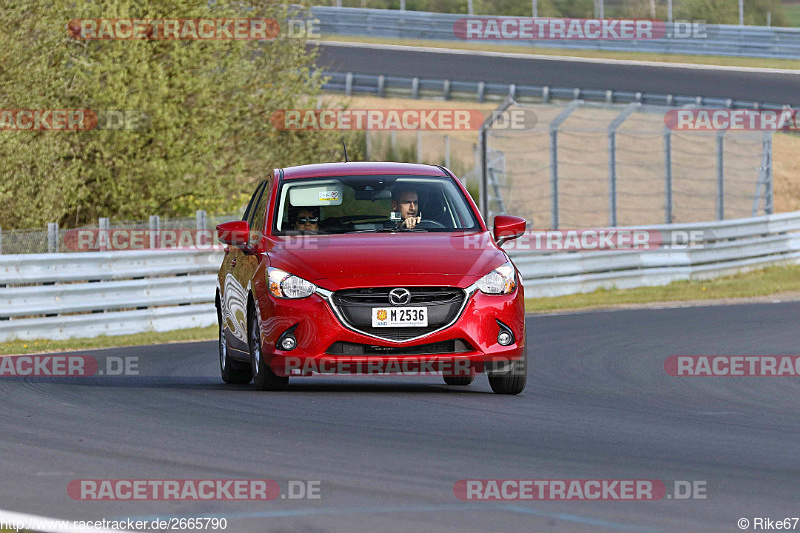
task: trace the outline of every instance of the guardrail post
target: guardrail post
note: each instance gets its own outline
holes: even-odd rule
[[[717,133],[716,140],[716,154],[717,176],[717,220],[724,220],[724,138],[725,132],[724,130]]]
[[[415,76],[412,80],[411,95],[412,99],[419,99],[419,78]]]
[[[207,214],[205,210],[196,210],[196,228],[198,231],[202,231],[206,229],[207,219]]]
[[[101,217],[98,221],[98,228],[99,230],[98,241],[100,245],[99,251],[108,251],[108,245],[107,245],[110,241],[110,223],[109,218]]]
[[[365,130],[365,158],[368,162],[370,160],[371,150],[371,141],[369,133],[369,130]]]
[[[385,87],[385,76],[383,75],[379,75],[378,78],[378,85],[377,89],[378,93],[378,97],[384,97]]]
[[[396,156],[396,152],[397,134],[396,130],[392,129],[390,133],[390,145],[393,153],[394,152],[395,154],[395,158]]]
[[[346,75],[345,86],[345,91],[347,96],[351,96],[352,94],[353,78],[353,73],[349,71]]]
[[[443,99],[445,100],[449,100],[450,98],[450,80],[446,78],[443,82]]]
[[[483,81],[479,82],[478,81],[477,91],[477,95],[478,103],[483,103],[484,101],[485,84]]]
[[[156,215],[150,215],[149,220],[150,249],[157,249],[160,244],[159,234],[160,226],[160,217]]]
[[[58,235],[59,231],[59,227],[57,222],[53,223],[48,223],[47,230],[48,228],[48,253],[57,253],[59,250]]]
[[[444,135],[444,151],[445,167],[450,168],[451,161],[450,140],[449,135]]]
[[[550,101],[550,89],[547,85],[542,88],[542,97],[543,103],[549,103]]]
[[[672,213],[672,174],[671,141],[671,130],[665,127],[664,130],[664,155],[665,177],[665,223],[668,224],[672,223],[673,214]]]
[[[416,131],[416,155],[417,163],[422,163],[422,130],[418,129]]]

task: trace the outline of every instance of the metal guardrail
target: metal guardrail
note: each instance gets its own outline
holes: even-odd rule
[[[630,40],[518,40],[502,42],[518,45],[526,45],[549,48],[701,55],[711,55],[793,59],[800,57],[800,28],[718,25],[707,25],[705,38]],[[469,15],[425,12],[317,6],[312,8],[312,16],[318,20],[321,33],[348,36],[362,36],[432,40],[461,41],[453,29],[454,22]],[[675,23],[666,23],[666,35],[676,35]]]
[[[328,79],[323,86],[323,90],[344,93],[349,96],[364,95],[383,97],[423,98],[485,102],[500,102],[509,97],[518,103],[546,103],[552,100],[579,100],[612,103],[626,103],[637,102],[648,105],[672,106],[676,107],[689,105],[741,109],[780,109],[786,106],[780,104],[722,98],[627,91],[520,85],[504,83],[492,83],[375,75],[322,71]]]
[[[134,251],[8,255],[0,256],[0,341],[43,339],[61,339],[107,335],[118,335],[209,326],[216,323],[216,312],[213,306],[217,275],[223,252],[195,250],[159,250],[155,251]]]
[[[510,251],[511,256],[521,273],[529,297],[547,297],[593,291],[600,288],[628,288],[663,285],[680,280],[711,278],[775,264],[800,262],[800,233],[789,233],[800,230],[800,211],[752,218],[700,223],[641,226],[637,230],[661,231],[665,233],[684,232],[697,232],[702,238],[685,247],[666,247],[652,250],[563,252],[546,254],[534,251]]]
[[[175,251],[138,251],[9,255],[0,258],[0,341],[91,337],[211,326],[217,321],[213,301],[216,285],[216,276],[223,254],[218,251],[179,250]],[[556,296],[613,287],[622,288],[661,285],[678,280],[708,278],[775,264],[800,262],[800,211],[752,218],[703,223],[660,225],[635,228],[667,233],[682,232],[700,232],[701,239],[684,249],[666,248],[647,251],[562,252],[545,254],[533,251],[510,251],[511,256],[520,270],[529,297]]]

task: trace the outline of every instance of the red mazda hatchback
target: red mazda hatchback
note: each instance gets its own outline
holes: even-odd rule
[[[219,324],[219,363],[225,383],[249,383],[252,379],[259,390],[286,389],[290,377],[320,374],[364,374],[443,375],[446,384],[468,386],[478,372],[486,372],[492,389],[499,394],[519,394],[526,386],[527,366],[523,286],[518,271],[499,245],[524,233],[526,221],[518,217],[496,216],[491,234],[465,188],[447,168],[415,164],[350,162],[280,168],[258,186],[241,220],[218,225],[218,238],[228,246],[219,273],[216,300]]]

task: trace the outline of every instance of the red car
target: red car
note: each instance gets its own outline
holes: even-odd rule
[[[445,167],[416,164],[351,162],[300,166],[276,170],[255,190],[242,219],[217,226],[218,239],[227,245],[218,280],[216,300],[219,324],[219,358],[222,377],[226,383],[247,383],[253,380],[258,390],[286,389],[290,375],[339,374],[364,374],[443,375],[446,384],[468,386],[478,372],[486,372],[492,389],[499,394],[519,394],[525,387],[527,374],[524,297],[520,274],[499,245],[524,233],[526,220],[509,216],[495,216],[493,233],[489,232],[472,198],[457,178]]]

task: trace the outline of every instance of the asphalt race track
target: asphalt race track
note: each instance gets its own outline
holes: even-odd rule
[[[376,45],[346,46],[333,43],[320,44],[317,65],[329,71],[409,77],[477,81],[571,88],[632,91],[693,96],[718,97],[796,106],[800,105],[800,73],[788,73],[705,68],[688,68],[679,66],[626,64],[618,62],[592,62],[573,60],[486,56],[440,51],[425,51]]]
[[[407,531],[738,531],[737,519],[797,517],[800,511],[800,377],[694,378],[667,376],[662,365],[668,355],[796,355],[800,302],[773,304],[604,312],[528,318],[528,340],[535,358],[525,393],[515,397],[492,395],[484,375],[466,390],[444,386],[438,377],[342,377],[294,378],[287,393],[258,393],[249,386],[225,386],[219,379],[215,342],[152,346],[89,352],[101,361],[108,356],[139,356],[139,377],[51,378],[0,378],[4,409],[0,415],[0,509],[60,518],[185,517],[227,516],[229,531],[299,531],[304,532]],[[255,502],[73,501],[65,490],[71,479],[275,479],[284,492],[289,480],[320,480],[321,500]],[[674,480],[706,481],[707,500],[620,501],[466,502],[454,498],[453,485],[458,479],[660,479],[670,493]]]

